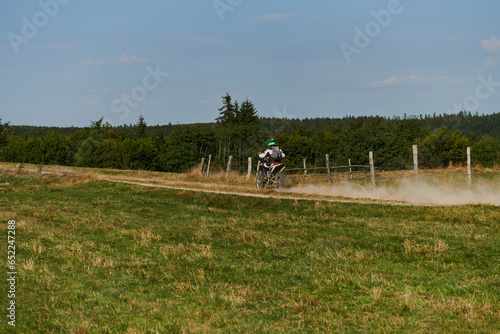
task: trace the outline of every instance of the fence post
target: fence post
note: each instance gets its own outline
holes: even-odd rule
[[[351,159],[348,159],[349,167],[350,178],[351,180],[353,179],[352,170],[351,163]]]
[[[252,158],[250,157],[248,157],[248,166],[247,179],[249,179],[251,175],[252,162]]]
[[[206,158],[202,157],[200,168],[200,172],[203,173],[204,167],[205,159]]]
[[[206,174],[207,178],[209,176],[210,168],[211,163],[212,155],[209,155],[207,169]]]
[[[231,169],[232,160],[233,156],[229,156],[226,172],[225,178],[227,179],[229,176]]]
[[[307,174],[306,161],[306,159],[303,159],[304,174],[303,178],[305,179]]]
[[[415,182],[418,182],[418,149],[417,145],[413,145],[413,162],[414,168]]]
[[[332,183],[331,171],[330,169],[329,158],[329,154],[326,154],[326,165],[328,176],[328,182],[331,183]]]
[[[369,153],[369,154],[370,174],[371,172],[371,182],[372,186],[375,186],[375,169],[374,162],[373,153],[371,150]]]
[[[471,163],[471,148],[469,147],[467,147],[467,166],[468,178],[468,182],[469,188],[472,184],[472,180]]]

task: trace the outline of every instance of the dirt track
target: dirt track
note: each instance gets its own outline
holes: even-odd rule
[[[146,179],[130,177],[118,176],[99,175],[99,179],[108,181],[147,187],[163,188],[190,191],[212,193],[216,194],[263,198],[285,199],[334,202],[372,204],[397,205],[414,205],[410,203],[399,201],[379,200],[371,199],[349,198],[337,196],[302,194],[285,190],[280,191],[274,190],[259,190],[245,186],[235,186],[211,183],[191,182],[181,182],[158,179]]]
[[[406,190],[394,195],[394,189],[381,186],[354,191],[340,184],[331,187],[326,185],[289,188],[279,191],[269,189],[257,190],[252,181],[243,177],[228,181],[223,178],[212,177],[208,178],[194,175],[139,171],[132,171],[52,166],[43,166],[43,171],[36,165],[21,166],[11,163],[0,163],[0,170],[17,173],[23,173],[49,175],[66,175],[74,177],[83,177],[144,187],[164,188],[226,195],[249,197],[334,202],[387,205],[414,206],[455,205],[472,204],[487,204],[500,206],[500,187],[480,189],[467,189],[458,191],[454,188],[443,189],[438,187],[418,189],[421,184],[412,184],[410,191]],[[408,197],[407,193],[415,193],[419,190],[422,195],[417,199]],[[459,201],[442,201],[451,197],[459,197]],[[435,198],[429,198],[428,194],[433,194]],[[470,198],[464,201],[465,196]]]

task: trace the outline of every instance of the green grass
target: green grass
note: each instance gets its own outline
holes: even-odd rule
[[[98,181],[92,176],[52,176],[2,171],[0,176],[0,221],[2,228],[1,247],[7,256],[7,220],[16,219],[17,281],[16,289],[17,315],[15,333],[204,333],[208,332],[315,333],[333,332],[348,333],[437,333],[499,333],[500,323],[500,208],[490,206],[422,207],[375,205],[249,198],[141,187]],[[7,286],[3,278],[0,299],[2,313],[0,330],[11,329],[6,318]]]

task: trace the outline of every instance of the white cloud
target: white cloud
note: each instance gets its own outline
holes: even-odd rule
[[[259,16],[253,17],[249,19],[249,22],[256,23],[262,23],[287,19],[293,17],[297,15],[296,13],[273,13],[275,14],[270,14]]]
[[[380,81],[375,81],[368,84],[368,86],[375,87],[393,86],[402,85],[419,85],[432,83],[443,80],[443,77],[428,77],[413,75],[409,75],[411,76],[401,77],[393,76],[387,79]]]
[[[482,40],[481,43],[481,47],[485,50],[489,52],[494,52],[492,51],[500,50],[500,40],[492,36],[490,40]]]
[[[109,64],[111,63],[126,64],[144,63],[148,62],[148,59],[147,59],[133,55],[129,55],[128,53],[123,53],[120,57],[111,62],[107,61],[95,60],[87,60],[79,62],[78,64],[89,66],[97,66]]]
[[[123,53],[119,58],[114,61],[117,63],[124,64],[128,64],[143,63],[148,62],[148,60],[134,55],[130,55],[126,53]]]

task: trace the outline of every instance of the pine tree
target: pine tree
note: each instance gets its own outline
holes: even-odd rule
[[[98,130],[102,128],[103,124],[103,121],[104,117],[102,117],[97,121],[91,121],[91,128]]]
[[[236,122],[239,124],[245,125],[249,125],[258,123],[259,118],[258,118],[256,109],[252,102],[248,100],[248,97],[242,104],[240,109],[237,115]]]
[[[231,123],[235,121],[236,116],[238,112],[238,106],[237,102],[234,104],[232,104],[232,99],[228,92],[227,94],[226,92],[226,96],[223,96],[222,100],[223,102],[223,106],[217,110],[221,111],[219,112],[220,116],[216,119],[217,122],[224,123]]]
[[[138,138],[143,139],[147,137],[147,124],[145,121],[143,116],[141,115],[140,114],[139,119],[135,126],[135,132]]]

